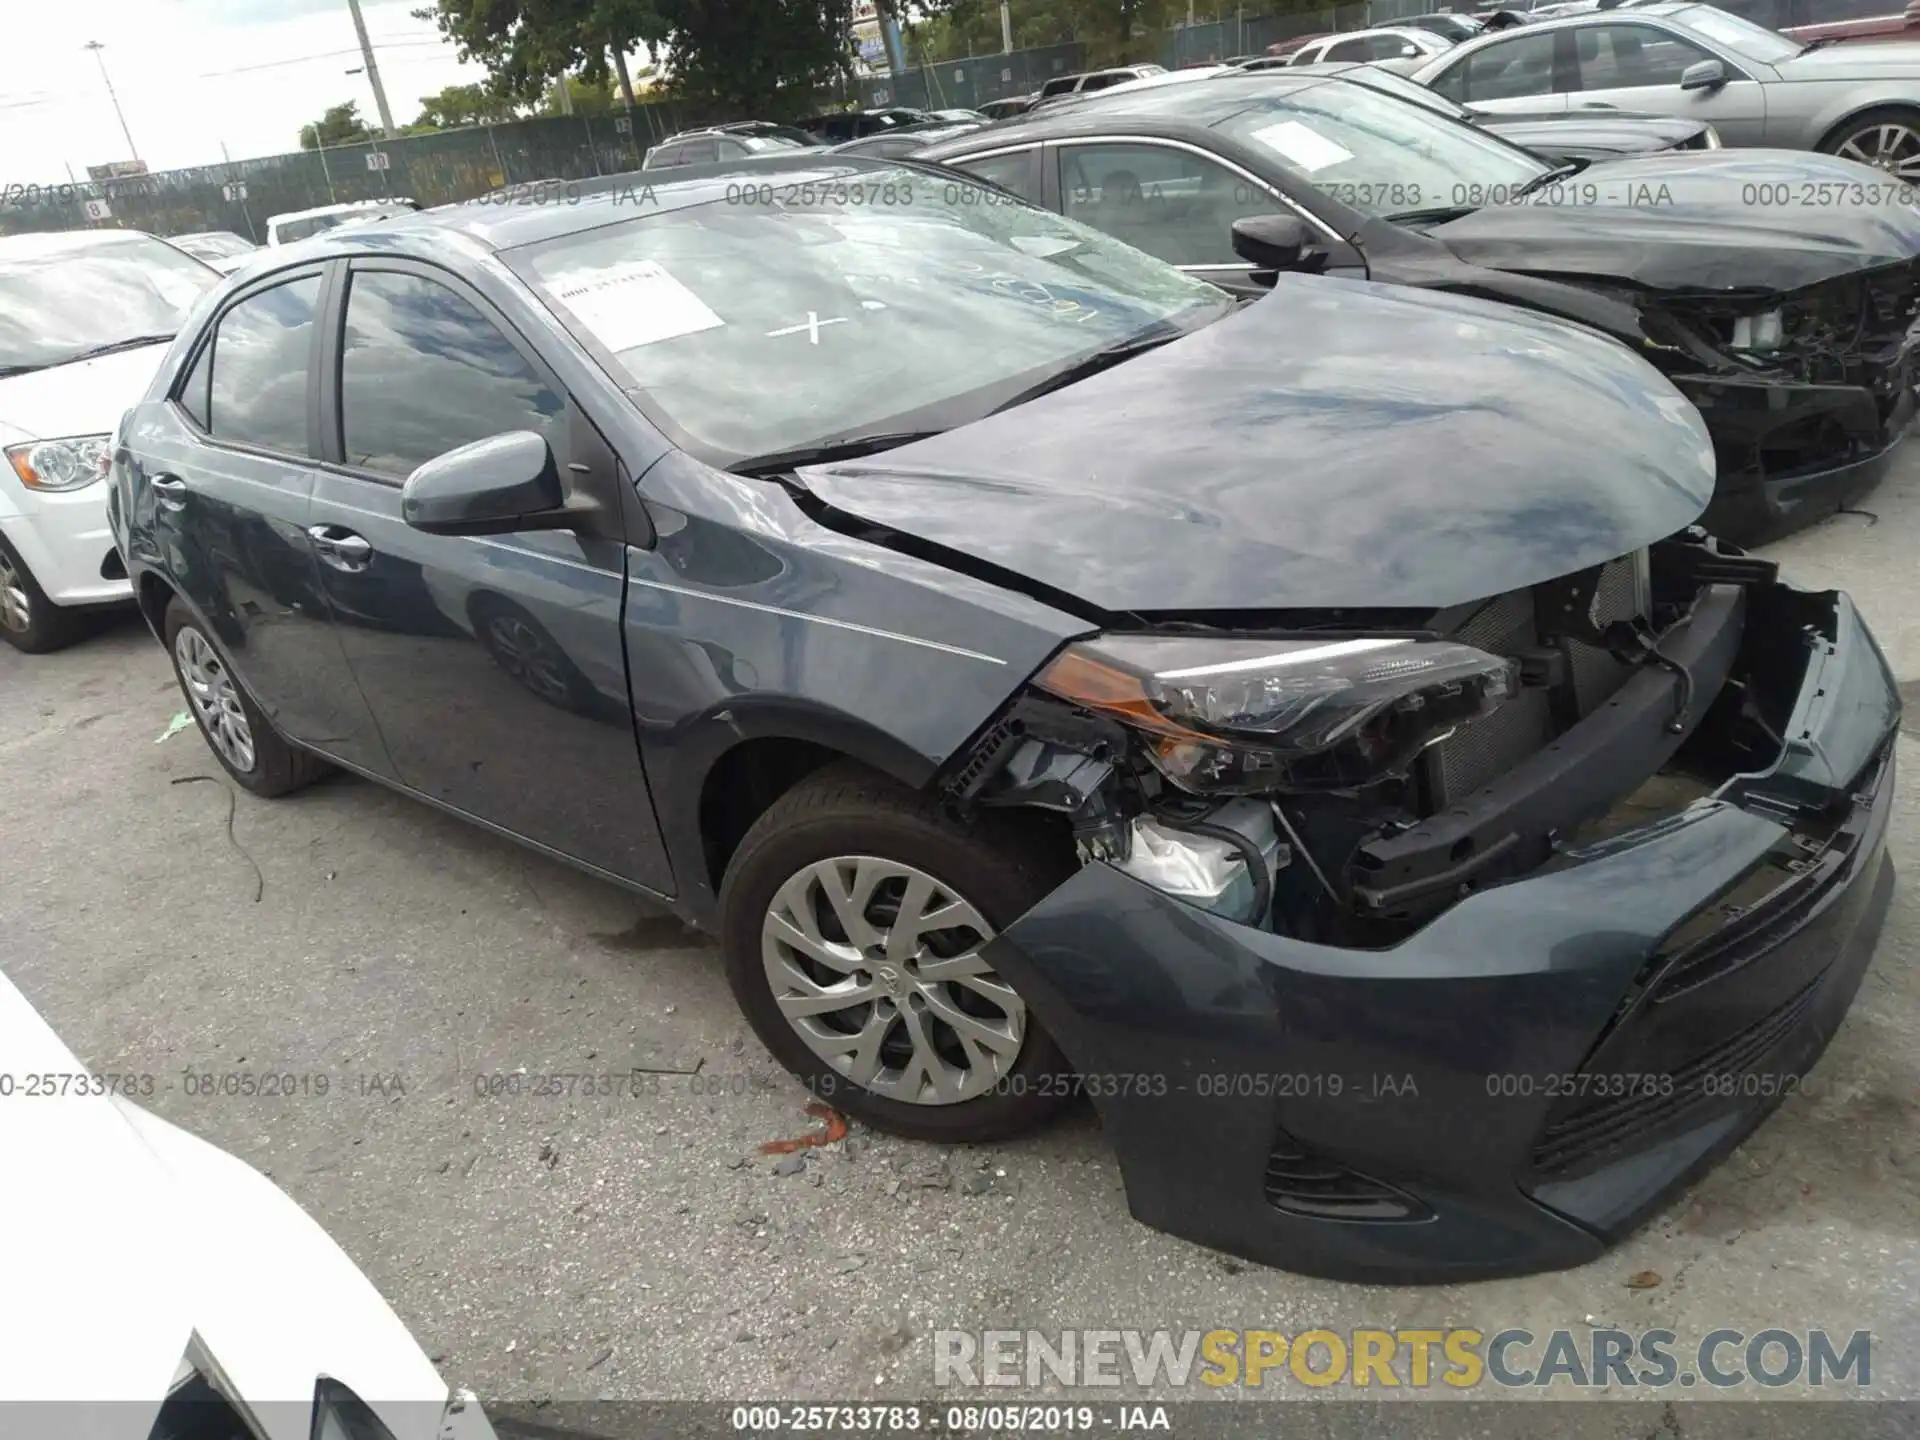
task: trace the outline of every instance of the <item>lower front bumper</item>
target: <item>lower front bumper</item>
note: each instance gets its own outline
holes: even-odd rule
[[[1712,533],[1742,545],[1762,544],[1804,528],[1858,502],[1882,481],[1917,409],[1908,362],[1903,359],[1893,401],[1882,401],[1864,387],[1730,383],[1722,377],[1674,377],[1674,383],[1701,412],[1715,443],[1718,477],[1712,501],[1699,523]]]
[[[1333,1278],[1391,1283],[1436,1282],[1555,1269],[1591,1260],[1753,1129],[1821,1053],[1856,991],[1887,911],[1893,873],[1883,846],[1894,781],[1890,739],[1898,707],[1884,663],[1845,597],[1835,597],[1836,633],[1800,681],[1790,744],[1766,773],[1734,779],[1713,798],[1462,900],[1401,944],[1374,952],[1312,944],[1219,919],[1094,863],[1001,933],[994,958],[1077,1066],[1117,1151],[1134,1216],[1169,1232],[1268,1264]],[[1816,890],[1740,923],[1718,912],[1759,870],[1782,861],[1816,827],[1831,858]],[[1790,819],[1787,802],[1825,798],[1818,824]],[[1704,968],[1696,942],[1704,918],[1716,957]]]
[[[133,590],[119,561],[104,502],[105,486],[95,485],[76,492],[32,496],[11,514],[0,515],[0,531],[33,575],[35,581],[55,605],[76,607],[115,603],[131,599]]]

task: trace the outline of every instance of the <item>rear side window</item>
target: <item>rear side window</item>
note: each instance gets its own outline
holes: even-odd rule
[[[449,287],[417,275],[358,270],[349,287],[340,381],[342,437],[346,463],[398,478],[451,449],[504,432],[525,429],[537,430],[558,448],[564,403],[491,320]]]
[[[1440,77],[1432,86],[1441,93],[1464,103],[1544,95],[1554,92],[1554,64],[1555,32],[1519,36],[1478,50]]]
[[[1081,78],[1078,74],[1053,78],[1046,82],[1039,93],[1042,98],[1047,98],[1073,91]]]
[[[958,159],[952,162],[955,166],[1028,200],[1033,203],[1039,203],[1032,182],[1032,149],[975,159]]]
[[[218,323],[213,344],[206,428],[216,439],[304,456],[309,454],[307,423],[309,368],[321,281],[318,275],[296,279],[254,294],[226,311]]]

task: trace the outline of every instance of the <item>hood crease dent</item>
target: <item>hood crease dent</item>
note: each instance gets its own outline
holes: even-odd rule
[[[1715,479],[1712,445],[1696,412],[1659,372],[1616,342],[1568,322],[1466,297],[1324,277],[1283,275],[1271,294],[1198,332],[1017,408],[875,456],[800,469],[799,480],[816,499],[850,516],[1001,568],[1110,612],[1444,607],[1543,582],[1617,557],[1688,526],[1704,510]]]

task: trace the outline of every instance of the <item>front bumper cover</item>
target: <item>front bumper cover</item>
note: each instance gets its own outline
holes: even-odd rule
[[[1755,1127],[1825,1047],[1856,991],[1889,903],[1893,871],[1884,850],[1899,703],[1885,662],[1846,596],[1831,596],[1832,624],[1799,678],[1788,743],[1768,771],[1732,779],[1710,799],[1463,899],[1404,942],[1380,952],[1315,945],[1216,918],[1097,863],[1085,867],[995,940],[995,966],[1018,987],[1080,1072],[1116,1150],[1135,1218],[1193,1241],[1306,1274],[1383,1283],[1440,1282],[1560,1268],[1592,1260]],[[1793,806],[1823,805],[1827,852],[1844,857],[1813,894],[1765,924],[1749,921],[1736,957],[1716,978],[1666,997],[1662,974],[1701,952],[1663,958],[1662,946],[1797,840]],[[1303,1154],[1323,1177],[1318,1212],[1289,1200],[1286,1176],[1301,1174]],[[1768,1085],[1727,1084],[1701,1065],[1777,1079]],[[1623,1084],[1648,1087],[1643,1104],[1615,1092]],[[1791,647],[1792,634],[1751,637]]]

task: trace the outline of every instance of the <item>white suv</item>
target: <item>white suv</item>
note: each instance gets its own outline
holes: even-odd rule
[[[104,501],[112,435],[124,412],[142,397],[179,325],[204,292],[222,281],[219,272],[161,240],[140,232],[111,230],[0,237],[0,639],[28,653],[52,650],[78,637],[78,610],[131,598],[131,589],[108,524]]]

